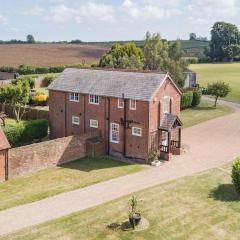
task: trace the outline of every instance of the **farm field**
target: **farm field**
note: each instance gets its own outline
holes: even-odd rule
[[[221,64],[196,64],[190,65],[190,69],[197,72],[198,76],[197,76],[199,84],[204,87],[206,87],[208,83],[210,83],[218,81],[222,81],[227,82],[229,83],[232,90],[231,93],[224,99],[226,100],[234,102],[240,103],[240,63],[223,63]]]
[[[240,207],[239,203],[240,197],[235,191],[231,181],[231,166],[228,165],[190,176],[182,178],[144,190],[135,194],[139,200],[139,210],[144,218],[149,221],[149,228],[141,231],[124,231],[118,228],[112,230],[108,226],[111,224],[120,224],[128,219],[128,202],[131,196],[127,196],[93,208],[79,212],[51,221],[16,232],[0,239],[8,240],[23,240],[67,239],[71,240],[80,239],[109,239],[113,240],[122,239],[126,240],[135,239],[171,240],[174,239],[182,240],[193,239],[206,239],[210,240],[221,239],[239,239],[240,233]]]
[[[103,44],[93,44],[89,45],[81,44],[80,45],[76,44],[4,44],[0,46],[0,66],[14,66],[16,67],[22,64],[28,64],[38,66],[45,66],[64,65],[77,64],[82,63],[83,60],[88,64],[94,63],[98,61],[101,56],[111,47]]]

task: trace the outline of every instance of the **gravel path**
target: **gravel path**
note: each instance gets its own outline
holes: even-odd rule
[[[183,140],[184,152],[181,156],[175,157],[172,161],[164,163],[160,168],[150,168],[144,171],[126,176],[120,177],[104,182],[69,192],[64,193],[39,201],[5,210],[0,212],[0,235],[6,234],[20,229],[50,220],[78,211],[95,206],[120,197],[170,180],[189,175],[222,165],[231,161],[240,154],[240,105],[231,103],[223,103],[236,109],[234,113],[226,116],[215,119],[209,121],[183,130]]]

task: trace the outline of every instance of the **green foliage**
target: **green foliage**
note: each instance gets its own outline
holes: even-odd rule
[[[192,91],[188,91],[190,92],[183,93],[181,97],[181,109],[185,109],[191,107],[192,105],[193,97],[193,93]]]
[[[36,73],[35,69],[36,68],[30,65],[22,64],[24,65],[20,65],[18,69],[18,73],[21,75],[35,74]]]
[[[49,85],[55,80],[56,76],[53,74],[47,74],[45,77],[46,82],[47,80],[48,85]]]
[[[35,80],[33,76],[21,76],[16,79],[12,80],[12,84],[15,85],[16,85],[20,82],[27,82],[29,85],[31,89],[35,88]]]
[[[133,197],[129,200],[129,217],[132,217],[134,214],[139,213],[137,208],[138,206],[138,201],[136,197],[135,196],[131,196]]]
[[[210,53],[210,57],[215,61],[225,61],[227,60],[232,61],[234,57],[235,57],[239,56],[240,52],[240,33],[237,26],[229,23],[221,22],[216,22],[213,26],[211,33]]]
[[[193,91],[193,95],[192,104],[191,103],[192,107],[195,107],[199,105],[201,101],[202,93],[202,91],[200,90],[195,90],[197,91]]]
[[[40,74],[45,74],[49,73],[49,68],[47,67],[36,67],[35,69],[35,73]]]
[[[64,71],[65,67],[66,66],[60,65],[58,66],[49,67],[49,73],[60,73]]]
[[[189,36],[189,40],[196,40],[197,38],[197,37],[196,33],[190,33]]]
[[[214,106],[216,107],[218,98],[220,97],[223,98],[227,96],[231,91],[231,89],[228,83],[222,82],[214,82],[216,83],[208,84],[207,90],[208,88],[208,94],[214,96],[215,98],[215,102]]]
[[[21,122],[3,127],[3,130],[8,140],[12,147],[20,146],[29,143],[33,142],[35,140],[39,140],[39,141],[48,135],[48,121],[46,120],[33,120],[31,121]]]
[[[148,155],[148,163],[151,164],[151,162],[155,161],[153,160],[158,160],[159,152],[156,150],[151,150]]]
[[[17,68],[9,66],[1,66],[0,68],[0,72],[2,72],[15,73],[19,70]]]
[[[240,193],[240,158],[237,158],[234,162],[232,168],[232,181],[237,192]]]
[[[29,44],[35,43],[35,39],[34,39],[33,35],[29,34],[30,35],[27,35],[26,39],[27,43],[31,43]]]
[[[123,45],[117,44],[113,45],[110,51],[108,51],[105,55],[104,54],[100,60],[99,65],[101,67],[114,68],[135,69],[142,69],[143,65],[143,55],[141,49],[137,48],[135,44],[136,43],[127,43]]]

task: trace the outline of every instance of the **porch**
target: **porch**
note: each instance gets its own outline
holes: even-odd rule
[[[165,114],[163,119],[160,124],[158,130],[151,133],[151,150],[156,150],[160,152],[160,158],[167,160],[170,160],[172,155],[180,155],[181,151],[181,128],[182,124],[178,116],[171,114]]]

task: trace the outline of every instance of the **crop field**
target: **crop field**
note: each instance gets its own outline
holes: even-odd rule
[[[109,45],[99,44],[93,44],[89,45],[83,44],[77,45],[79,44],[4,44],[0,46],[0,66],[18,66],[22,64],[28,64],[38,66],[46,66],[63,65],[78,64],[84,61],[88,64],[97,62],[100,58],[110,47]]]
[[[232,91],[231,92],[225,99],[226,100],[234,102],[240,103],[240,63],[223,63],[219,64],[194,64],[190,66],[190,69],[197,72],[197,80],[200,85],[201,86],[206,87],[208,83],[211,83],[219,81],[223,81],[229,83],[230,86]]]

